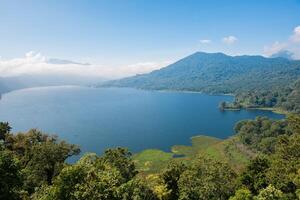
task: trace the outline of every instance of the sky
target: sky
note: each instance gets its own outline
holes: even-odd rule
[[[14,76],[23,74],[62,73],[93,75],[109,78],[117,78],[146,72],[163,67],[181,58],[198,51],[213,52],[221,52],[231,55],[261,55],[268,56],[283,50],[291,51],[295,59],[300,59],[300,0],[185,0],[47,0],[2,0],[0,4],[0,76]],[[69,63],[52,63],[51,58],[74,61]]]

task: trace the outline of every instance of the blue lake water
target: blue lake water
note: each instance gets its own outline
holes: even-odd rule
[[[124,88],[93,88],[69,86],[62,87],[45,87],[20,90],[5,94],[0,101],[0,121],[8,121],[13,128],[13,132],[25,131],[31,128],[38,128],[48,133],[55,134],[71,143],[80,145],[83,152],[93,152],[102,153],[104,149],[119,146],[124,146],[135,152],[148,148],[158,148],[167,151],[175,144],[189,144],[191,136],[203,134],[220,138],[226,138],[234,134],[233,129],[235,122],[244,119],[252,119],[260,115],[278,119],[285,117],[268,111],[250,110],[220,112],[218,108],[219,101],[232,101],[231,96],[214,96],[196,93],[170,92],[148,91]]]

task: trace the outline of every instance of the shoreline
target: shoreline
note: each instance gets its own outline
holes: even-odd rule
[[[262,108],[256,107],[258,108],[245,108],[243,109],[252,110],[257,110],[270,111],[277,114],[286,115],[290,114],[290,112],[282,110],[283,109],[268,107],[260,107]]]
[[[258,107],[254,108],[256,107],[251,108],[243,107],[241,108],[224,108],[223,111],[234,111],[249,110],[257,110],[266,111],[270,111],[276,114],[286,115],[291,114],[287,111],[285,111],[277,108],[265,107]]]

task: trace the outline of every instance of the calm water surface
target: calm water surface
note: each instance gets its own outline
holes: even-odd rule
[[[48,87],[28,89],[16,91],[3,95],[0,104],[0,120],[10,122],[14,132],[21,131],[25,131],[31,128],[37,128],[49,133],[57,134],[61,138],[67,140],[68,142],[80,145],[83,152],[93,152],[102,153],[104,149],[111,147],[122,146],[128,146],[131,151],[136,152],[148,148],[158,148],[164,150],[169,151],[171,146],[177,144],[189,144],[189,138],[194,135],[203,134],[221,138],[226,138],[232,135],[234,124],[238,121],[244,119],[252,119],[259,115],[267,116],[275,119],[283,118],[283,116],[267,111],[260,111],[256,110],[250,111],[235,111],[219,112],[218,105],[220,101],[229,101],[233,98],[229,96],[213,96],[196,93],[166,92],[150,91],[122,88],[97,88],[92,88],[69,86],[61,87]]]

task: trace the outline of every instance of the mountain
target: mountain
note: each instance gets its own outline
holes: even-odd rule
[[[283,50],[278,52],[274,54],[273,54],[269,57],[274,58],[275,58],[279,57],[284,58],[291,60],[293,60],[293,55],[295,55],[291,52],[287,50]]]
[[[87,66],[91,64],[87,63],[84,63],[76,62],[69,60],[59,59],[55,58],[51,58],[47,60],[47,63],[52,64],[63,64],[61,65],[66,64],[70,64],[81,65],[85,65]]]
[[[101,86],[131,87],[145,89],[172,90],[180,90],[199,91],[209,93],[235,93],[239,91],[246,91],[258,89],[270,89],[285,86],[295,81],[300,75],[300,61],[295,61],[282,58],[268,58],[260,56],[229,56],[222,53],[211,53],[197,52],[159,70],[154,71],[150,73],[107,82]]]

